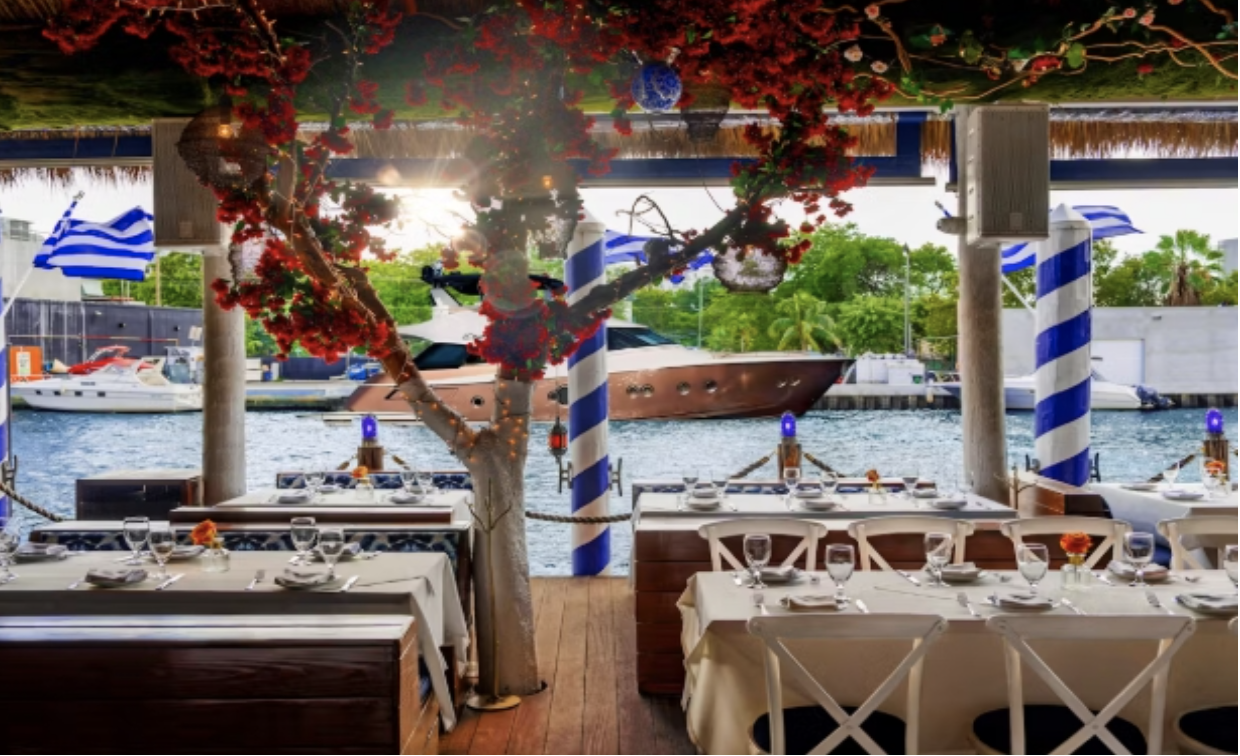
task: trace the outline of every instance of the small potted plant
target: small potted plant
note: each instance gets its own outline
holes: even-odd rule
[[[191,540],[194,545],[203,546],[205,550],[203,571],[216,573],[230,571],[230,553],[225,549],[216,524],[211,520],[205,520],[193,528],[190,535]]]

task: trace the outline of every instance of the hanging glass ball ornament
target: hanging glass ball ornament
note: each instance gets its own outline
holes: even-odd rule
[[[643,111],[653,114],[665,113],[671,111],[679,101],[682,91],[682,83],[680,77],[669,64],[661,62],[653,62],[642,65],[632,79],[631,92],[635,102]]]

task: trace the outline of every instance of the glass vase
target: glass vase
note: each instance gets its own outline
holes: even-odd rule
[[[215,545],[208,548],[203,555],[203,571],[210,573],[221,573],[228,572],[231,566],[230,561],[230,554],[228,550],[219,545]]]
[[[870,488],[868,494],[868,504],[872,507],[885,505],[887,502],[887,492],[885,488],[876,486]]]
[[[1086,590],[1092,581],[1092,573],[1084,564],[1085,554],[1068,554],[1068,563],[1061,568],[1062,587],[1063,591],[1075,591]]]

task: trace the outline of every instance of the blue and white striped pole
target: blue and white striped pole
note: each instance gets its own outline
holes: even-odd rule
[[[573,472],[571,502],[573,515],[602,517],[608,515],[610,492],[610,467],[608,453],[608,407],[607,336],[605,323],[592,337],[583,342],[568,363],[569,451]],[[569,303],[575,302],[605,280],[604,247],[606,227],[588,213],[577,225],[574,237],[567,250],[566,274]],[[577,576],[599,575],[607,571],[610,563],[610,529],[608,525],[573,524],[571,534],[573,574]]]
[[[1090,224],[1082,215],[1066,205],[1060,205],[1051,214],[1048,239],[1037,244],[1036,265],[1036,379],[1035,448],[1043,476],[1076,486],[1087,484],[1089,473],[1091,367],[1092,245]]]

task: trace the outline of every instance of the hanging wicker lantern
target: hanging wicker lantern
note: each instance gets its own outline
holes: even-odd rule
[[[224,98],[220,103],[201,112],[186,126],[177,145],[178,152],[186,164],[202,183],[210,188],[228,190],[247,189],[265,175],[270,149],[260,130],[245,127],[233,118],[233,110],[230,99]]]
[[[686,125],[688,139],[693,142],[708,142],[714,139],[730,107],[730,92],[727,88],[717,84],[692,84],[687,86],[691,99],[689,104],[680,108],[681,116]]]
[[[740,247],[732,246],[722,253],[716,253],[712,261],[712,265],[716,278],[731,292],[768,292],[775,288],[783,279],[788,264],[784,259],[770,255],[757,247],[752,246]]]
[[[233,244],[229,246],[228,256],[234,283],[253,282],[259,279],[256,269],[266,248],[267,237],[248,239],[240,244]]]

